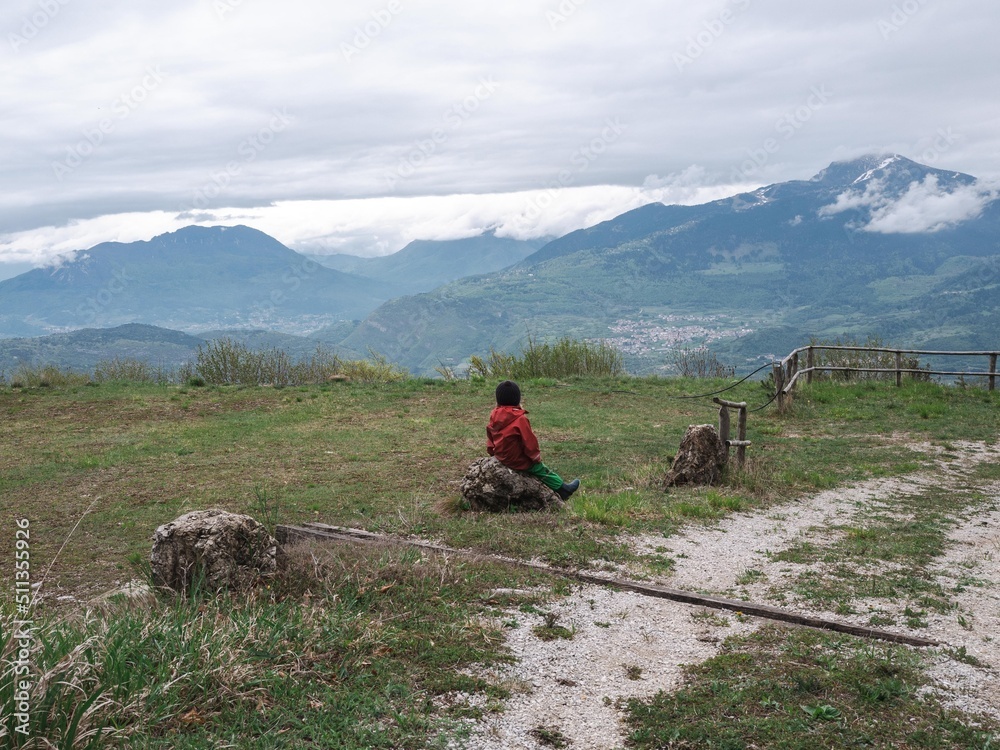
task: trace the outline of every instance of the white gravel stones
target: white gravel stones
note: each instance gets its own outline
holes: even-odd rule
[[[538,726],[557,730],[576,748],[602,750],[623,747],[621,714],[614,704],[620,699],[651,696],[661,690],[674,690],[679,686],[682,665],[700,662],[716,654],[719,642],[729,635],[748,632],[759,626],[757,622],[738,622],[733,614],[712,611],[713,618],[699,617],[703,609],[594,586],[579,586],[568,596],[538,608],[556,615],[556,624],[575,632],[571,639],[541,640],[532,629],[545,624],[543,616],[516,611],[508,614],[519,626],[508,630],[508,645],[519,663],[496,674],[498,680],[523,684],[527,691],[513,696],[507,703],[505,713],[489,715],[476,729],[475,734],[463,747],[473,750],[534,750],[547,747],[530,734]]]

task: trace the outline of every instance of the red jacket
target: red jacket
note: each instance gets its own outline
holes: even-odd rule
[[[527,418],[527,412],[517,406],[497,406],[491,413],[487,429],[487,450],[490,456],[494,456],[502,463],[512,469],[525,471],[541,461],[539,444]]]

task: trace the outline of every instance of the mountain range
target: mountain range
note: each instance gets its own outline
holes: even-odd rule
[[[337,332],[345,321],[358,320],[392,297],[427,291],[457,278],[503,268],[527,256],[544,242],[498,238],[492,233],[467,239],[439,242],[414,242],[389,258],[362,258],[351,256],[306,256],[295,252],[268,235],[248,227],[191,227],[143,242],[99,244],[57,264],[28,271],[0,283],[0,337],[29,336],[89,327],[106,327],[138,322],[197,333],[226,328],[260,328],[294,334],[310,333],[328,326]]]
[[[245,227],[190,227],[143,242],[100,244],[58,265],[35,269],[0,283],[0,333],[20,336],[89,327],[108,327],[137,322],[192,332],[231,327],[255,327],[294,332],[309,330],[344,318],[359,318],[393,295],[376,282],[323,267],[261,232]]]
[[[651,204],[543,244],[497,238],[494,233],[459,241],[412,243],[395,255],[371,259],[336,256],[309,259],[250,227],[191,227],[141,243],[98,245],[57,266],[33,270],[0,283],[0,336],[25,336],[138,322],[204,335],[226,329],[264,329],[307,337],[301,346],[319,341],[354,353],[373,349],[420,374],[494,348],[513,352],[528,336],[606,339],[621,348],[632,371],[657,371],[674,347],[707,345],[735,363],[785,352],[809,339],[876,334],[900,346],[935,348],[993,348],[1000,323],[1000,200],[972,176],[919,164],[898,155],[874,155],[832,164],[810,179],[786,182],[698,206]]]
[[[554,240],[526,259],[502,271],[445,285],[432,293],[390,300],[372,313],[342,343],[356,351],[371,347],[419,372],[455,362],[491,346],[510,352],[529,334],[543,339],[561,335],[607,339],[623,350],[633,371],[652,371],[662,364],[673,346],[708,344],[734,362],[783,353],[816,337],[878,335],[899,345],[950,348],[995,347],[1000,320],[1000,201],[971,176],[921,165],[895,154],[832,164],[811,179],[771,185],[752,192],[697,206],[652,204]]]
[[[405,295],[427,292],[449,282],[462,278],[501,270],[529,256],[547,243],[547,239],[520,240],[497,237],[494,230],[475,237],[438,241],[418,240],[411,242],[394,254],[375,257],[361,257],[342,254],[309,256],[316,262],[337,270],[377,280]]]

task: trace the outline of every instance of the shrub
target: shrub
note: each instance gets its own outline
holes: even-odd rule
[[[154,368],[147,362],[133,358],[121,358],[117,356],[111,359],[99,361],[95,367],[93,378],[96,382],[163,383],[167,382],[170,378],[162,367]]]
[[[323,383],[336,377],[365,382],[390,382],[405,379],[409,373],[389,362],[385,356],[370,351],[370,360],[342,360],[336,355],[320,347],[309,357],[296,362],[281,349],[253,350],[244,344],[227,338],[222,338],[199,346],[193,373],[186,379],[189,383],[196,377],[211,385],[272,385],[278,387]]]
[[[715,353],[704,347],[693,348],[684,347],[671,350],[668,360],[668,365],[675,371],[678,376],[688,378],[730,378],[735,376],[735,368],[724,364],[720,361]]]
[[[574,376],[619,376],[625,374],[623,358],[620,352],[605,341],[594,342],[580,341],[565,337],[552,344],[539,344],[531,336],[520,356],[498,352],[491,348],[489,356],[485,360],[477,356],[470,357],[470,375],[491,379],[505,378],[524,379],[547,377],[556,378]]]
[[[90,376],[84,373],[74,372],[67,369],[63,370],[53,365],[33,366],[22,364],[17,369],[11,379],[11,387],[19,387],[44,388],[83,385],[90,381]]]
[[[339,361],[340,371],[332,374],[345,376],[350,379],[370,383],[381,383],[402,381],[409,377],[409,373],[404,369],[390,362],[385,356],[369,349],[369,360],[351,360]]]

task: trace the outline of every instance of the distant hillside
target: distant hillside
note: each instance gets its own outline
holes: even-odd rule
[[[17,338],[0,340],[0,371],[10,376],[22,365],[33,367],[49,365],[80,371],[92,370],[98,362],[115,358],[133,358],[168,369],[172,369],[194,358],[198,346],[205,343],[204,339],[176,331],[140,324],[128,324],[106,329],[87,329],[35,338]]]
[[[523,240],[496,237],[495,232],[488,232],[476,237],[443,241],[414,241],[393,255],[370,258],[345,255],[311,256],[319,263],[338,270],[367,277],[392,285],[402,294],[413,294],[430,291],[444,284],[462,278],[496,271],[514,264],[535,252],[546,243],[545,239]]]
[[[431,293],[391,300],[369,315],[342,343],[353,349],[372,347],[417,372],[428,372],[441,362],[455,363],[489,348],[516,349],[529,333],[542,338],[564,335],[609,339],[622,348],[632,369],[646,372],[663,364],[671,347],[707,344],[735,361],[783,353],[811,337],[878,334],[898,344],[928,347],[996,347],[1000,320],[1000,202],[968,175],[926,167],[897,155],[875,156],[833,164],[811,179],[783,183],[699,206],[648,205],[601,224],[554,240],[515,266],[482,277],[457,281]]]
[[[226,338],[245,345],[254,350],[280,349],[296,360],[311,357],[320,346],[323,351],[348,359],[363,359],[367,356],[317,339],[260,330],[239,329],[210,331],[194,336],[178,331],[142,324],[127,324],[107,329],[82,329],[71,332],[31,338],[0,339],[0,374],[13,375],[20,366],[39,367],[50,365],[77,371],[91,371],[99,361],[117,358],[133,358],[170,370],[196,359],[198,347],[215,340]]]
[[[140,243],[103,243],[58,266],[35,269],[0,283],[0,336],[36,335],[86,327],[105,327],[138,322],[191,332],[232,327],[266,328],[291,333],[306,333],[337,321],[360,318],[397,293],[393,286],[323,267],[258,230],[242,227],[190,227]]]

